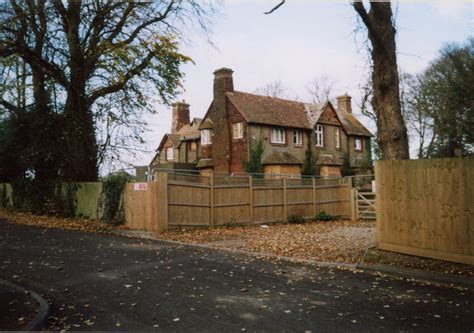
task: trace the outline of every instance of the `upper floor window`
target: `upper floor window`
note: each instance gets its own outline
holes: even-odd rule
[[[242,139],[243,137],[243,124],[242,122],[238,122],[233,124],[233,138],[236,139]]]
[[[302,145],[302,134],[300,130],[295,130],[294,133],[294,145]]]
[[[273,143],[284,144],[285,142],[285,133],[284,129],[280,128],[274,128],[272,129],[271,138],[271,142]]]
[[[174,158],[174,151],[173,147],[170,147],[166,149],[166,160],[168,161],[172,161]]]
[[[340,131],[339,127],[336,127],[335,130],[335,148],[339,149],[340,147]]]
[[[315,129],[316,139],[316,146],[319,147],[323,147],[324,145],[324,132],[323,125],[316,125],[316,131]]]
[[[201,131],[201,144],[204,145],[208,145],[212,144],[211,137],[211,131],[209,129],[205,129]]]
[[[355,143],[354,148],[355,146],[355,150],[362,150],[362,143],[361,138],[356,137],[354,143]]]

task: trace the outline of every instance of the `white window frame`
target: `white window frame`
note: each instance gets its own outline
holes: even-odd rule
[[[335,132],[335,147],[336,149],[340,149],[340,128],[338,127],[336,127]]]
[[[208,129],[205,129],[201,130],[201,142],[202,146],[212,145],[211,135],[211,131]]]
[[[236,139],[241,139],[244,137],[243,132],[243,122],[238,122],[233,124],[233,138]]]
[[[272,127],[271,138],[271,143],[280,144],[285,144],[286,140],[285,139],[285,131],[283,128],[275,127],[273,129]]]
[[[361,138],[357,137],[354,140],[354,149],[357,150],[361,151],[362,149],[362,142]]]
[[[166,160],[169,161],[173,161],[174,159],[174,149],[173,147],[170,147],[166,148]]]
[[[323,125],[321,125],[317,124],[316,127],[315,131],[316,137],[316,146],[319,147],[324,147],[324,129]]]
[[[293,142],[295,146],[301,146],[303,144],[302,139],[302,134],[301,130],[294,130],[294,133]]]

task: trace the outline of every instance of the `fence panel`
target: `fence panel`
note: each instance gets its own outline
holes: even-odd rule
[[[249,185],[231,185],[225,186],[214,186],[214,225],[219,225],[235,223],[248,223],[251,221],[250,216]]]
[[[157,207],[156,203],[158,199],[158,191],[157,193],[158,183],[154,182],[148,182],[146,189],[142,188],[138,191],[135,187],[135,183],[127,183],[125,189],[124,195],[125,217],[126,225],[132,229],[138,229],[155,230],[159,229],[156,221],[159,207]]]
[[[377,234],[379,248],[392,251],[453,261],[474,264],[474,159],[432,159],[428,160],[390,161],[376,161],[376,174],[377,184],[376,188]]]
[[[127,225],[132,228],[142,229],[144,228],[161,229],[153,225],[153,219],[159,220],[163,228],[169,226],[214,226],[231,224],[260,223],[267,223],[287,220],[289,216],[294,215],[310,218],[323,210],[327,213],[345,217],[350,217],[350,184],[347,180],[333,179],[324,180],[308,179],[253,179],[246,177],[203,176],[157,172],[156,176],[157,182],[148,182],[148,191],[133,191],[133,184],[128,184],[125,197],[126,203],[126,215]]]
[[[211,197],[210,184],[202,184],[201,180],[196,183],[189,183],[170,181],[168,183],[168,214],[169,212],[168,224],[178,226],[210,226],[211,222],[210,205]]]

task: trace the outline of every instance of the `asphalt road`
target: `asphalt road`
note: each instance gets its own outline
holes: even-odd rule
[[[331,268],[271,261],[227,252],[178,245],[157,241],[150,241],[113,236],[18,225],[0,221],[0,279],[4,279],[34,290],[50,301],[52,313],[45,329],[98,330],[139,330],[236,332],[245,331],[299,332],[344,331],[472,331],[474,327],[473,305],[474,291],[461,288],[431,285],[403,279],[386,277]]]

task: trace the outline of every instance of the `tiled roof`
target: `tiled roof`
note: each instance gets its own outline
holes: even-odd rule
[[[342,164],[341,160],[335,157],[331,154],[321,154],[318,159],[316,163],[318,165],[342,165]]]
[[[305,103],[304,106],[307,113],[307,116],[310,122],[310,127],[314,127],[323,112],[329,101],[324,102],[316,104],[311,104]]]
[[[179,145],[180,141],[180,135],[176,134],[165,134],[165,137],[168,137],[172,143],[174,147],[177,147]],[[163,143],[164,145],[164,140]]]
[[[181,141],[192,139],[196,139],[200,137],[200,133],[199,129],[198,129],[203,119],[199,118],[194,118],[190,125],[185,125],[180,128],[176,133],[172,133],[180,136],[179,139]]]
[[[304,103],[294,101],[271,97],[257,95],[235,91],[233,92],[227,92],[226,95],[229,99],[249,123],[267,124],[269,125],[309,129],[311,128],[310,124]]]
[[[186,125],[182,126],[180,130],[175,133],[168,133],[164,135],[156,151],[160,151],[166,141],[166,138],[170,138],[169,139],[175,148],[179,147],[182,141],[195,140],[200,138],[200,134],[199,127],[202,121],[202,118],[194,118],[190,125]]]
[[[354,135],[372,137],[374,136],[364,125],[360,123],[358,119],[352,114],[350,114],[344,111],[338,110],[336,108],[336,112],[343,126],[345,131],[350,135]]]
[[[312,104],[272,97],[256,95],[242,92],[235,91],[226,93],[226,95],[229,99],[249,123],[254,123],[297,128],[312,129],[319,119],[326,107],[330,102],[328,101],[316,104]],[[354,115],[334,108],[346,132],[350,135],[366,136],[370,137],[374,135],[362,124],[357,119]],[[212,128],[211,124],[204,126],[207,122],[207,119],[200,128]]]
[[[268,165],[289,164],[302,164],[300,161],[288,152],[274,151],[267,156],[263,158],[263,160],[262,164],[264,165]]]
[[[212,159],[200,159],[196,166],[196,168],[212,167],[213,165]]]

